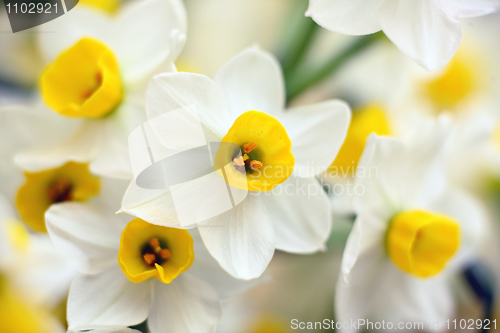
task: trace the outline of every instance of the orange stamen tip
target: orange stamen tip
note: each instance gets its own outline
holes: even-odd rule
[[[257,144],[256,144],[252,142],[245,144],[244,147],[244,153],[249,153],[255,149],[257,148]]]
[[[239,158],[234,158],[233,161],[237,166],[243,166],[245,165],[244,160],[242,156],[237,157]]]
[[[247,161],[249,158],[250,157],[246,154],[245,153],[243,157],[244,161]]]
[[[170,258],[171,254],[171,252],[167,249],[161,249],[158,254],[159,254],[160,257],[165,260],[169,258]]]
[[[253,170],[257,170],[261,168],[263,166],[262,162],[255,160],[254,160],[250,162],[250,165]]]
[[[153,265],[156,261],[156,257],[155,255],[150,253],[145,253],[143,257],[145,261],[148,265]]]
[[[150,244],[151,247],[156,250],[156,249],[161,246],[160,245],[159,239],[155,237],[156,238],[152,238],[149,244]]]

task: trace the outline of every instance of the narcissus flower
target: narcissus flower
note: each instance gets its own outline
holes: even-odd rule
[[[370,135],[358,166],[357,183],[364,187],[364,194],[355,196],[353,200],[356,219],[345,249],[336,296],[336,313],[338,321],[356,320],[360,318],[398,322],[445,320],[452,317],[454,306],[450,280],[471,257],[485,230],[485,217],[480,206],[467,194],[447,187],[442,169],[443,146],[448,133],[441,122],[421,132],[419,142],[405,145],[398,139]],[[360,176],[361,169],[372,170],[369,175]],[[359,331],[354,327],[341,330],[349,333]]]
[[[41,96],[47,107],[65,119],[65,126],[75,128],[69,134],[47,133],[51,137],[58,136],[60,141],[32,151],[21,152],[16,161],[26,170],[33,172],[57,167],[69,161],[90,163],[90,169],[95,173],[116,178],[128,178],[132,176],[126,153],[128,132],[145,120],[143,101],[146,84],[156,74],[167,71],[175,71],[173,64],[185,41],[186,23],[185,12],[182,2],[177,0],[149,0],[133,2],[114,15],[85,6],[78,6],[63,16],[44,25],[43,29],[54,30],[54,34],[39,34],[39,44],[47,65],[39,79]]]
[[[35,333],[56,332],[64,332],[63,327],[49,311],[65,298],[71,281],[75,274],[65,256],[60,254],[53,245],[47,235],[31,235],[23,224],[15,218],[15,213],[6,199],[0,194],[0,319],[3,331],[17,333],[31,332]]]
[[[39,147],[40,141],[44,144],[50,142],[55,143],[52,138],[43,137],[46,132],[58,131],[59,120],[56,114],[46,118],[44,114],[39,114],[40,109],[26,110],[13,106],[0,109],[0,140],[4,143],[0,148],[0,157],[2,161],[0,168],[0,194],[2,192],[17,210],[17,216],[33,230],[40,232],[46,232],[44,214],[51,205],[71,201],[85,202],[89,201],[96,202],[113,210],[118,209],[120,205],[120,198],[128,182],[123,180],[99,177],[91,172],[88,163],[79,163],[71,161],[57,167],[38,171],[24,171],[14,163],[14,157],[17,152],[28,148]],[[38,123],[38,127],[32,128],[33,123]],[[60,131],[67,133],[68,129]]]
[[[306,15],[311,17],[320,25],[333,31],[350,35],[364,35],[374,33],[381,30],[393,41],[400,50],[411,57],[420,65],[428,70],[432,71],[443,67],[451,58],[460,45],[462,33],[460,19],[480,16],[496,12],[500,7],[500,0],[490,0],[440,1],[434,0],[416,1],[392,0],[310,0]]]
[[[332,163],[345,137],[350,119],[349,107],[343,101],[333,100],[314,105],[298,107],[285,111],[284,85],[281,70],[274,57],[258,49],[249,49],[232,59],[220,69],[214,80],[201,75],[186,73],[164,74],[156,77],[148,88],[146,108],[154,134],[171,149],[179,151],[191,144],[197,147],[208,142],[221,144],[214,155],[214,163],[207,169],[218,170],[205,178],[195,196],[187,195],[173,205],[170,189],[153,191],[142,188],[133,181],[124,197],[121,210],[156,224],[171,225],[198,226],[200,234],[208,250],[225,270],[235,277],[249,279],[260,276],[271,259],[275,249],[296,253],[310,253],[322,249],[329,235],[331,220],[328,199],[315,177]],[[229,187],[232,194],[239,193],[234,205],[230,201],[224,213],[208,216],[193,212],[200,206],[215,207],[226,199]],[[197,116],[189,119],[199,119],[199,123],[189,127],[181,121],[167,120],[179,110],[196,109]],[[145,165],[149,162],[149,155],[134,155],[135,147],[142,147],[142,139],[131,135],[131,158],[136,164]],[[166,210],[175,210],[197,216],[189,222],[175,220]],[[219,181],[221,191],[213,190],[211,182],[214,178]],[[172,139],[181,146],[174,147],[166,142]],[[190,135],[196,128],[204,130],[200,134]],[[194,196],[200,204],[194,204],[189,200]],[[174,179],[177,174],[171,173],[166,176]],[[137,133],[142,136],[140,128]]]
[[[48,230],[56,246],[76,262],[81,272],[74,281],[71,287],[68,302],[68,314],[69,332],[98,328],[109,328],[137,325],[147,318],[150,332],[157,333],[165,332],[166,327],[173,332],[212,332],[221,316],[220,297],[225,297],[236,291],[242,290],[250,284],[235,279],[222,270],[206,251],[197,236],[192,237],[188,230],[152,225],[138,218],[131,221],[127,219],[86,203],[64,203],[50,207],[46,215]]]

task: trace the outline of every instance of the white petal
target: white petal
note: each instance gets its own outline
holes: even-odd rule
[[[77,272],[73,267],[71,263],[72,259],[67,257],[56,248],[48,235],[39,233],[31,235],[29,241],[29,247],[26,253],[22,253],[16,257],[16,261],[8,269],[9,276],[12,280],[13,285],[17,286],[30,300],[38,304],[42,304],[52,307],[57,306],[62,300],[66,298],[70,285]]]
[[[182,0],[147,0],[133,2],[124,8],[120,16],[113,26],[112,38],[112,45],[123,71],[125,82],[133,82],[152,75],[170,56],[176,56],[184,44],[187,25],[186,13]],[[174,58],[170,58],[173,63]]]
[[[358,216],[348,239],[343,256],[340,276],[337,282],[335,304],[335,308],[338,321],[348,321],[352,320],[356,321],[361,318],[367,318],[373,299],[376,295],[377,289],[377,284],[381,282],[386,260],[383,242],[385,233],[385,227],[383,222],[369,215],[367,216]],[[342,330],[342,332],[357,332],[352,326],[350,329]]]
[[[451,282],[446,274],[440,274],[432,278],[423,279],[417,278],[400,270],[388,261],[381,277],[374,289],[376,290],[376,296],[372,299],[371,310],[371,317],[375,320],[383,320],[395,322],[424,322],[424,327],[428,327],[430,321],[436,322],[441,321],[441,332],[445,326],[444,322],[453,316],[454,302],[451,287]]]
[[[412,1],[386,0],[384,4],[380,7],[380,21],[384,32],[391,41],[403,52],[414,59],[420,65],[430,71],[433,71],[441,68],[452,58],[459,46],[462,34],[461,26],[457,19],[447,13],[443,12],[435,2],[430,0]]]
[[[178,277],[170,284],[164,284],[159,281],[155,281],[153,292],[153,302],[148,320],[148,327],[152,333],[162,333],[166,331],[192,333],[213,332],[217,323],[220,319],[222,315],[222,309],[217,294],[210,285],[186,272]]]
[[[285,182],[271,191],[271,195],[261,195],[260,198],[271,214],[270,218],[273,222],[276,238],[276,248],[287,252],[298,253],[312,253],[317,251],[326,249],[325,244],[330,234],[332,218],[330,205],[326,193],[315,178],[302,178],[292,176]]]
[[[9,197],[14,197],[20,185],[25,181],[20,168],[14,164],[14,156],[20,152],[36,149],[50,145],[58,144],[67,138],[81,123],[80,121],[59,116],[54,112],[39,104],[30,104],[28,105],[19,105],[7,106],[0,109],[0,142],[2,142],[0,149],[0,159],[3,161],[0,164],[0,175],[1,191]]]
[[[129,185],[129,181],[119,179],[115,179],[111,178],[101,177],[100,180],[100,192],[98,197],[91,199],[93,203],[100,205],[105,211],[110,212],[115,212],[119,210],[121,206],[121,202],[124,194]]]
[[[101,11],[93,10],[84,6],[78,6],[55,20],[49,21],[38,27],[39,32],[37,35],[38,41],[45,61],[49,63],[53,61],[59,54],[72,46],[77,42],[84,37],[92,37],[108,45],[112,39],[110,33],[113,22],[108,15]]]
[[[22,152],[16,155],[15,163],[27,171],[34,172],[58,167],[69,161],[85,163],[90,161],[97,157],[100,151],[100,147],[104,133],[105,121],[101,120],[86,120],[78,130],[68,138],[53,145],[46,145],[43,147]]]
[[[16,216],[16,214],[11,203],[4,194],[0,193],[0,268],[4,269],[14,261],[15,261],[15,249],[12,243],[9,239],[7,232],[7,228],[10,226],[9,223],[14,223],[14,225],[22,222],[14,220],[8,221]]]
[[[73,333],[140,333],[140,331],[128,328],[129,327],[125,327],[119,326],[120,327],[115,326],[113,327],[106,327],[87,330],[88,329],[84,330],[68,331],[68,332]]]
[[[263,282],[267,282],[271,280],[270,275],[265,273],[259,278],[248,281],[234,278],[225,271],[210,254],[204,245],[197,229],[191,229],[189,233],[193,236],[194,244],[195,259],[189,270],[189,274],[197,277],[210,284],[214,288],[221,299],[225,299],[245,291]]]
[[[292,152],[295,158],[294,173],[301,177],[312,177],[317,175],[326,170],[333,162],[337,154],[345,139],[350,122],[351,114],[349,106],[344,102],[337,100],[333,100],[308,106],[293,108],[279,117],[279,119],[285,127],[292,142]]]
[[[350,35],[361,35],[370,34],[381,30],[378,15],[378,9],[385,0],[330,0],[309,0],[309,6],[306,15],[311,17],[314,21],[323,27],[332,31]]]
[[[175,206],[169,190],[148,189],[142,188],[136,184],[136,179],[132,180],[123,197],[120,211],[142,218],[144,220],[154,224],[165,226],[180,226],[179,221],[175,212]]]
[[[264,271],[272,258],[275,247],[274,231],[270,217],[270,213],[263,204],[258,196],[249,195],[242,203],[229,211],[198,225],[198,229],[206,247],[210,253],[226,271],[235,277],[243,279],[251,279],[259,277]]]
[[[84,203],[69,202],[54,205],[47,211],[45,216],[48,231],[55,245],[64,253],[70,256],[74,262],[82,265],[78,268],[84,272],[92,274],[103,270],[117,263],[117,256],[120,243],[121,233],[126,224],[117,216],[94,207],[90,204]]]
[[[128,140],[129,130],[124,122],[127,121],[126,117],[130,118],[134,117],[139,118],[132,113],[143,113],[142,121],[146,120],[143,108],[135,108],[129,105],[121,105],[119,110],[109,117],[101,121],[99,131],[101,133],[95,135],[101,138],[98,144],[98,149],[97,156],[91,160],[90,167],[91,171],[95,174],[113,178],[126,179],[130,179],[133,177],[130,159],[128,152]]]
[[[207,77],[198,74],[184,73],[174,73],[172,74],[163,74],[155,77],[151,82],[147,91],[147,95],[146,108],[148,119],[152,119],[167,112],[177,110],[186,107],[194,106],[203,128],[206,140],[216,142],[221,140],[231,125],[227,123],[227,109],[222,89],[214,82]]]
[[[456,11],[457,17],[464,18],[468,18],[481,16],[489,14],[498,11],[500,8],[500,2],[497,0],[456,0],[450,3],[446,2],[442,2],[441,5],[445,10],[447,9],[451,12]]]
[[[225,64],[216,74],[215,81],[222,86],[224,90],[233,122],[239,115],[247,111],[254,110],[264,112],[274,116],[280,115],[284,109],[285,102],[284,81],[280,66],[274,56],[257,48],[253,48],[244,51]]]
[[[68,321],[70,330],[100,327],[105,326],[130,326],[138,324],[145,320],[148,315],[151,304],[151,283],[152,279],[139,283],[134,283],[128,280],[118,265],[101,273],[93,275],[80,275],[73,282],[68,299]]]
[[[409,143],[405,146],[400,140],[386,137],[377,137],[374,133],[369,136],[363,153],[356,170],[355,190],[360,194],[353,197],[353,204],[356,212],[369,211],[381,219],[386,220],[391,218],[393,214],[404,209],[411,209],[417,207],[424,207],[438,197],[444,189],[444,177],[442,167],[443,150],[447,131],[445,127],[441,128],[441,124],[436,122],[435,126],[423,128],[419,134],[419,139]]]

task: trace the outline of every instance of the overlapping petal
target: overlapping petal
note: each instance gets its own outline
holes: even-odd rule
[[[213,332],[217,323],[220,319],[222,315],[222,310],[218,296],[214,289],[204,281],[187,273],[179,277],[168,286],[156,280],[153,289],[153,299],[151,311],[148,318],[148,325],[152,333],[162,333],[167,329],[176,332],[196,333],[209,332]]]
[[[244,51],[233,58],[220,69],[215,77],[215,81],[223,88],[231,117],[231,123],[244,112],[252,110],[260,111],[276,117],[283,113],[285,102],[284,81],[280,66],[276,59],[271,55],[257,48],[253,48]]]
[[[138,284],[132,283],[123,273],[117,265],[99,274],[91,275],[81,275],[76,278],[72,284],[68,300],[68,321],[70,330],[81,330],[95,328],[118,327],[137,325],[146,319],[151,306],[152,296],[152,281],[148,281]]]

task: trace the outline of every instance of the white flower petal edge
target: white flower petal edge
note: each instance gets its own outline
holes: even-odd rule
[[[178,277],[170,284],[166,285],[158,281],[154,281],[153,292],[153,300],[151,310],[148,319],[148,327],[152,333],[163,333],[167,327],[175,327],[176,332],[196,333],[211,332],[215,331],[215,326],[222,316],[222,308],[217,294],[211,286],[202,280],[192,275],[188,272]]]
[[[133,98],[126,98],[117,111],[104,119],[95,120],[68,118],[59,116],[53,111],[42,106],[38,107],[41,114],[33,114],[31,119],[24,119],[24,114],[14,116],[5,111],[4,116],[9,123],[23,122],[18,126],[25,131],[34,133],[29,137],[31,142],[17,152],[15,156],[15,163],[26,171],[36,172],[47,169],[58,167],[69,161],[85,163],[89,162],[92,173],[100,175],[120,179],[132,179],[130,160],[127,155],[127,142],[129,130],[141,124],[145,119],[142,106]],[[48,124],[44,127],[40,125],[40,121]],[[45,130],[37,130],[41,127]]]
[[[424,0],[417,2],[409,1],[387,0],[381,7],[379,13],[380,21],[384,32],[390,40],[396,44],[401,51],[414,59],[420,65],[430,71],[433,71],[443,67],[454,55],[460,44],[462,32],[458,17],[454,17],[440,8],[431,0]]]
[[[67,331],[70,333],[140,333],[140,331],[128,328],[129,327],[125,327],[119,326],[121,327],[114,327],[96,328],[88,330],[79,330]]]
[[[194,240],[195,261],[189,270],[189,274],[197,277],[210,284],[212,288],[214,288],[222,300],[241,293],[263,282],[269,282],[271,278],[267,271],[260,277],[249,281],[234,278],[225,271],[210,254],[207,250],[197,230],[191,228],[190,233]]]
[[[216,142],[222,139],[230,125],[228,118],[228,113],[223,90],[212,80],[205,76],[199,74],[185,73],[175,73],[171,74],[162,74],[155,77],[148,86],[146,97],[146,107],[147,117],[151,120],[166,113],[183,108],[193,106],[199,117],[207,142],[213,141]],[[161,131],[155,133],[161,141],[162,136]]]
[[[423,125],[419,134],[419,138],[411,139],[407,145],[397,139],[386,137],[382,137],[372,134],[368,137],[366,145],[357,167],[355,185],[365,189],[364,194],[353,197],[353,205],[356,212],[370,211],[383,220],[392,217],[398,210],[426,205],[436,199],[444,189],[445,185],[442,164],[443,154],[440,154],[444,148],[445,141],[450,132],[448,119],[441,118],[435,123]]]
[[[451,3],[443,2],[440,4],[444,7],[455,7],[457,11],[457,15],[461,18],[475,17],[489,14],[499,10],[500,8],[500,2],[497,0],[456,0]]]
[[[124,275],[120,267],[118,265],[98,274],[90,275],[83,274],[79,276],[73,281],[68,299],[68,322],[70,330],[82,330],[87,328],[91,328],[111,326],[130,326],[138,324],[142,322],[147,318],[151,305],[151,296],[152,280],[145,281],[141,283],[133,283]]]
[[[283,76],[280,65],[274,56],[257,48],[252,48],[244,51],[233,58],[222,67],[220,68],[215,77],[214,81],[221,86],[224,91],[231,116],[231,125],[237,117],[246,111],[253,110],[264,112],[275,117],[279,117],[283,113],[285,105],[285,86]]]
[[[326,249],[325,244],[330,235],[332,220],[328,197],[317,179],[313,178],[304,178],[291,176],[285,183],[271,191],[270,195],[262,195],[260,196],[269,213],[275,230],[276,246],[277,249],[293,253],[312,253]]]
[[[301,177],[314,177],[325,171],[333,162],[345,139],[351,118],[351,113],[350,108],[347,103],[339,100],[330,100],[324,102],[307,106],[292,108],[278,117],[278,119],[286,129],[289,136],[292,142],[292,152],[295,158],[294,174]]]
[[[121,222],[121,218],[109,213],[106,213],[88,203],[69,202],[54,205],[46,212],[45,216],[47,228],[54,243],[63,253],[67,254],[82,272],[92,274],[98,273],[116,264],[120,241],[121,233],[126,224]]]
[[[273,256],[275,247],[275,236],[270,213],[257,196],[249,195],[244,201],[234,208],[218,216],[198,224],[199,233],[207,249],[210,253],[224,269],[234,277],[247,280],[259,277],[263,273]]]
[[[420,65],[430,71],[436,70],[443,67],[451,58],[457,50],[461,40],[462,32],[459,19],[480,16],[495,12],[500,8],[500,2],[496,0],[468,0],[446,1],[423,0],[418,1],[384,0],[310,0],[306,16],[310,16],[320,25],[332,31],[350,35],[366,35],[382,30],[400,50],[412,58]]]
[[[309,6],[306,15],[310,17],[318,24],[330,30],[344,34],[355,35],[362,35],[374,33],[381,30],[378,15],[378,9],[385,0],[335,0],[335,5],[333,0],[309,0]]]

